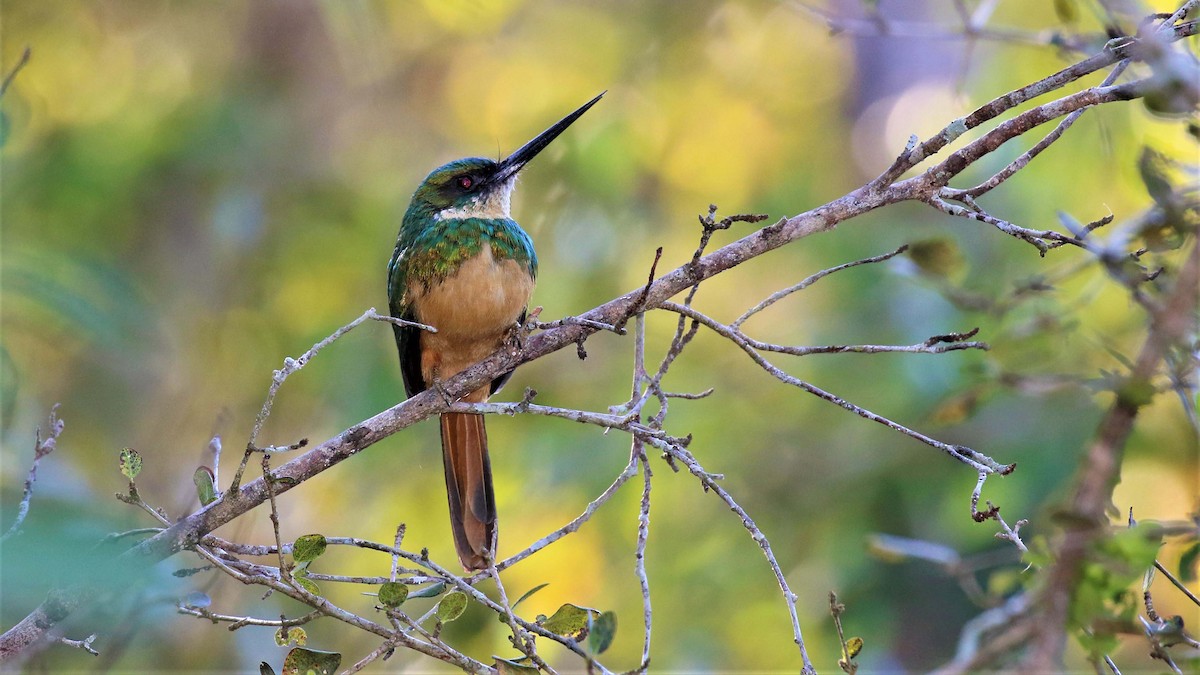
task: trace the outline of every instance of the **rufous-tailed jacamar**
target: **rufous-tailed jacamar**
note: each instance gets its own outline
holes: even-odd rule
[[[410,397],[454,376],[499,349],[507,338],[524,323],[537,272],[537,259],[530,236],[510,217],[510,198],[519,172],[527,163],[601,98],[602,93],[499,162],[479,157],[455,160],[432,171],[416,189],[403,219],[387,275],[390,315],[434,327],[437,333],[393,323],[406,394]],[[465,569],[485,569],[496,540],[496,513],[484,417],[473,413],[442,413],[441,438],[451,524],[457,553]],[[465,402],[483,402],[509,379],[511,372],[462,397]]]

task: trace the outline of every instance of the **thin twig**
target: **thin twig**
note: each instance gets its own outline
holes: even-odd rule
[[[652,607],[649,582],[645,562],[646,549],[648,544],[650,519],[652,474],[644,449],[643,441],[636,437],[632,442],[634,447],[633,452],[642,468],[643,479],[643,487],[638,516],[637,541],[635,549],[635,575],[637,576],[642,597],[643,623],[643,646],[641,662],[635,672],[645,673],[649,670],[652,627]]]
[[[804,289],[821,279],[834,273],[857,266],[885,261],[908,250],[908,245],[906,244],[891,252],[846,263],[820,271],[806,278],[794,285],[776,292],[772,294],[748,310],[730,324],[731,328],[737,329],[752,316],[791,294]]]
[[[31,55],[31,50],[30,46],[26,46],[23,50],[21,55],[18,61],[5,77],[0,85],[0,98],[4,95],[17,75],[25,66],[29,62]]]
[[[250,456],[254,451],[275,452],[298,449],[307,446],[307,439],[289,445],[280,447],[272,446],[265,448],[258,448],[258,439],[265,423],[271,412],[276,395],[287,377],[303,368],[320,351],[356,327],[369,320],[419,328],[428,332],[436,333],[436,329],[430,326],[389,316],[379,315],[373,306],[351,322],[342,326],[313,346],[298,358],[285,357],[283,368],[274,371],[266,399],[256,419],[250,435],[246,450],[227,494],[237,496],[242,478]]]
[[[729,339],[741,348],[764,370],[781,381],[804,390],[828,402],[922,442],[981,472],[1007,475],[1015,469],[1015,464],[1003,465],[985,455],[966,446],[944,443],[854,404],[805,381],[787,374],[772,364],[766,359],[736,331],[691,308],[665,301],[660,307],[669,311],[680,313],[695,319],[718,334]]]
[[[41,439],[41,427],[35,428],[34,457],[25,481],[21,500],[18,506],[17,515],[12,525],[0,538],[0,543],[19,533],[21,525],[27,517],[40,462],[42,458],[54,451],[58,437],[65,427],[65,422],[56,416],[59,404],[55,403],[50,409],[46,439]]]
[[[1153,566],[1162,574],[1180,591],[1192,602],[1200,607],[1200,599],[1156,559]]]
[[[947,198],[961,201],[963,197],[977,198],[996,188],[1021,170],[1043,151],[1060,138],[1088,109],[1083,108],[1069,114],[1050,132],[1032,147],[987,180],[971,188],[963,190],[948,189],[943,193]],[[1131,60],[1127,59],[1116,64],[1100,86],[1108,86],[1114,83],[1130,64]]]
[[[691,473],[698,478],[705,490],[713,492],[738,516],[743,526],[763,552],[780,588],[790,616],[795,643],[799,648],[803,665],[802,673],[815,675],[816,671],[809,658],[801,632],[795,605],[797,597],[790,587],[766,536],[751,517],[717,481],[717,476],[706,471],[689,451],[680,445],[666,442],[653,438],[645,438],[646,442],[669,454],[686,466]]]
[[[63,637],[58,637],[58,642],[64,645],[82,650],[93,656],[99,656],[99,652],[92,647],[93,642],[97,639],[97,634],[92,634],[82,640],[76,640]]]
[[[315,610],[295,619],[262,619],[254,617],[229,615],[213,612],[205,608],[181,604],[176,607],[177,613],[189,615],[205,619],[215,623],[223,622],[230,623],[228,630],[234,631],[247,626],[276,627],[289,627],[302,625],[310,622],[324,615],[320,610]]]
[[[348,668],[342,671],[340,675],[352,675],[363,670],[372,663],[382,657],[384,658],[396,649],[397,643],[386,639],[380,646],[370,652]]]

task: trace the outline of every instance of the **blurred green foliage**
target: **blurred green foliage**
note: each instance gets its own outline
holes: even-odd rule
[[[839,196],[877,175],[913,132],[929,133],[980,103],[1066,66],[1070,57],[1048,47],[947,43],[967,76],[907,82],[913,87],[872,100],[855,55],[904,48],[905,40],[839,37],[786,3],[697,0],[688,3],[494,1],[334,2],[4,2],[4,68],[29,44],[34,56],[6,94],[0,243],[3,527],[9,527],[33,450],[33,431],[57,401],[68,428],[42,470],[24,533],[0,548],[0,622],[10,626],[73,572],[103,534],[151,525],[146,515],[110,497],[125,487],[116,460],[125,445],[141,452],[140,495],[175,518],[197,507],[192,477],[214,433],[226,439],[220,475],[229,477],[275,369],[385,297],[385,268],[410,191],[433,166],[462,155],[503,155],[602,89],[610,94],[524,173],[513,214],[533,236],[542,265],[534,301],[545,320],[578,313],[643,283],[657,245],[665,248],[661,271],[689,260],[700,232],[695,218],[715,202],[726,213],[794,214]],[[697,308],[727,322],[768,294],[823,268],[919,241],[926,255],[837,273],[747,323],[752,336],[785,344],[909,343],[978,325],[992,351],[926,355],[837,355],[775,360],[790,372],[888,417],[1020,466],[985,490],[1010,521],[1030,517],[1027,535],[1046,534],[1083,448],[1111,395],[1095,384],[1139,346],[1145,317],[1083,252],[1059,249],[1048,256],[984,226],[907,204],[871,214],[737,268],[701,288]],[[951,656],[958,627],[977,611],[954,579],[925,562],[878,560],[866,552],[875,531],[940,542],[965,553],[1006,549],[968,515],[974,473],[937,452],[773,381],[731,345],[703,331],[673,369],[666,386],[682,392],[716,388],[711,398],[671,403],[669,430],[695,436],[691,448],[768,534],[794,590],[810,653],[825,672],[841,657],[826,602],[831,589],[846,603],[845,630],[865,637],[864,670],[925,669]],[[797,670],[786,608],[760,551],[736,519],[692,478],[656,462],[647,564],[654,601],[655,670]],[[100,631],[100,659],[60,647],[38,657],[45,670],[191,668],[245,672],[284,659],[264,628],[227,629],[175,613],[172,600],[201,588],[221,613],[271,617],[301,609],[208,574],[175,579],[168,572],[198,564],[178,555],[135,589],[70,622],[71,637]],[[1060,210],[1086,222],[1111,211],[1120,222],[1149,206],[1142,147],[1185,162],[1197,149],[1180,124],[1128,103],[1090,111],[1062,140],[984,203],[1017,224],[1051,228]],[[453,561],[435,423],[398,434],[280,498],[285,540],[310,531],[391,542],[398,522],[407,522],[406,547]],[[516,417],[489,421],[503,554],[517,551],[576,516],[624,467],[628,439],[552,418]],[[510,597],[549,582],[520,607],[527,619],[571,602],[610,609],[622,619],[605,662],[632,668],[640,657],[640,596],[632,568],[639,494],[628,485],[581,530],[504,574]],[[269,444],[324,439],[404,398],[390,329],[379,323],[352,331],[285,384],[263,436]],[[1114,501],[1144,518],[1179,519],[1196,506],[1197,444],[1176,399],[1160,395],[1143,412]],[[502,399],[534,386],[545,404],[601,411],[628,398],[631,340],[604,333],[587,342],[587,361],[566,350],[520,369]],[[1098,30],[1094,16],[1069,3],[1000,2],[993,22],[1023,30]],[[442,634],[474,657],[514,655],[503,627],[473,602]],[[376,641],[328,619],[306,625],[310,645],[359,659]],[[320,559],[325,573],[386,575],[387,556],[333,546]],[[261,508],[221,533],[254,544],[272,539]],[[962,178],[982,180],[1037,140],[1032,136],[1006,146]],[[322,583],[331,600],[368,615],[375,600],[357,587]],[[651,359],[664,350],[676,318],[652,315],[647,324]],[[1011,565],[980,572],[984,587],[1014,588]],[[1188,613],[1175,594],[1157,597],[1163,616]],[[427,668],[424,657],[401,651],[388,663]],[[953,15],[948,3],[930,3],[934,17]],[[1119,658],[1145,659],[1136,643]]]

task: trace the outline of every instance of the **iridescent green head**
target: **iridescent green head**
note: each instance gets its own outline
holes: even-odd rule
[[[431,218],[435,220],[473,218],[509,218],[511,194],[518,174],[533,158],[602,97],[603,92],[546,130],[501,161],[478,157],[456,160],[435,169],[428,175],[414,193],[405,220],[412,218]]]
[[[487,158],[475,157],[456,160],[435,169],[427,176],[414,193],[409,209],[410,213],[417,211],[420,215],[437,220],[452,218],[509,218],[511,193],[516,181],[515,172],[505,178],[499,175],[501,163]]]

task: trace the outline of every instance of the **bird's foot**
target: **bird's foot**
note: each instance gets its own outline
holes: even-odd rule
[[[523,351],[526,338],[530,332],[529,327],[531,321],[536,318],[536,314],[531,314],[530,318],[525,322],[517,321],[507,330],[503,340],[503,346],[511,352],[515,354]],[[540,310],[540,308],[536,308],[535,311]]]
[[[451,397],[448,391],[444,388],[440,379],[435,378],[429,386],[443,401],[448,406],[455,403],[455,399]]]

